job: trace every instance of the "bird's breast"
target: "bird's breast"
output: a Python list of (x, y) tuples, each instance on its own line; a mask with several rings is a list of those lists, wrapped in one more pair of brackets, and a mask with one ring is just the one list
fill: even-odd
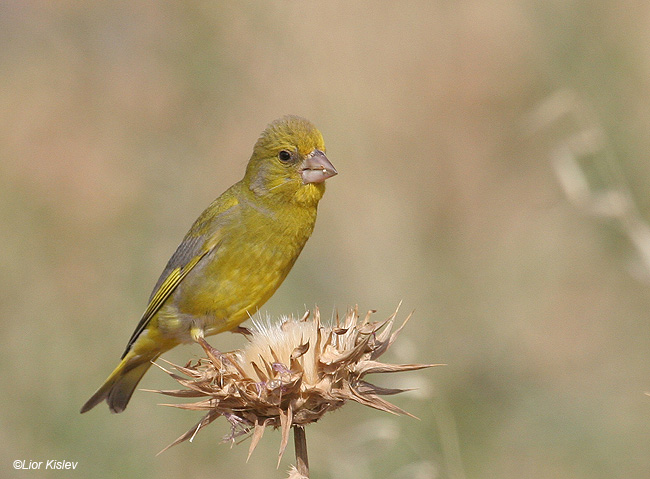
[(172, 296), (171, 303), (179, 312), (178, 317), (205, 322), (206, 333), (210, 334), (233, 328), (253, 314), (270, 298), (286, 277), (304, 246), (313, 229), (314, 220), (301, 220), (293, 217), (286, 221), (256, 219), (240, 222), (231, 234), (225, 235), (223, 240), (182, 282)]

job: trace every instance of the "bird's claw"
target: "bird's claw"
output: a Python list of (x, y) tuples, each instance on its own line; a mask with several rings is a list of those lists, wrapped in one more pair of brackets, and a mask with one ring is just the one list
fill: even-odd
[(198, 342), (208, 355), (209, 356), (213, 358), (220, 358), (222, 357), (222, 353), (213, 347), (206, 341), (204, 337), (198, 337), (196, 341)]
[(233, 333), (238, 333), (244, 335), (249, 341), (252, 335), (253, 334), (251, 330), (245, 327), (241, 326), (238, 326), (230, 331)]

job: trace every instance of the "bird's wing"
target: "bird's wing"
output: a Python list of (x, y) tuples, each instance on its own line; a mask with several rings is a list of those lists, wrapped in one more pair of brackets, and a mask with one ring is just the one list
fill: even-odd
[(192, 236), (189, 232), (169, 260), (154, 287), (149, 298), (150, 305), (161, 289), (161, 286), (166, 282), (175, 270), (181, 269), (190, 264), (194, 257), (200, 256), (203, 251), (206, 238), (206, 235), (198, 235)]
[(128, 343), (122, 358), (126, 356), (138, 337), (144, 330), (163, 304), (189, 272), (203, 259), (211, 252), (215, 250), (222, 239), (225, 224), (232, 219), (238, 210), (238, 201), (226, 192), (204, 211), (194, 224), (175, 252), (170, 259), (157, 282), (149, 299), (149, 303)]
[(220, 235), (213, 236), (207, 245), (203, 236), (187, 238), (183, 241), (169, 261), (150, 297), (149, 303), (142, 317), (130, 339), (124, 352), (122, 358), (126, 356), (138, 337), (147, 326), (153, 317), (171, 294), (190, 271), (209, 253), (217, 247)]

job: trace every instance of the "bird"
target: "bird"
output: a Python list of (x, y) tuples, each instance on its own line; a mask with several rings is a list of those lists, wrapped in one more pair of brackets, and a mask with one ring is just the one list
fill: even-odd
[(193, 224), (168, 262), (151, 293), (148, 304), (124, 351), (120, 362), (103, 384), (82, 407), (80, 413), (86, 413), (104, 400), (113, 414), (124, 411), (139, 382), (152, 364), (161, 354), (183, 343), (205, 343), (205, 337), (227, 331), (245, 331), (240, 324), (254, 314), (274, 293), (288, 274), (313, 231), (317, 214), (317, 206), (325, 191), (325, 180), (339, 173), (326, 156), (323, 135), (309, 120), (293, 115), (287, 115), (269, 124), (255, 144), (243, 178), (228, 189), (209, 205)]

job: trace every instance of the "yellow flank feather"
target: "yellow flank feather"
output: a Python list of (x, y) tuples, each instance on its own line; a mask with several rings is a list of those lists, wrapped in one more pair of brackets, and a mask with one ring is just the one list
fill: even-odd
[(262, 306), (275, 292), (289, 272), (311, 234), (315, 223), (318, 203), (325, 190), (324, 180), (338, 173), (325, 156), (325, 148), (321, 133), (307, 120), (294, 116), (287, 116), (270, 124), (257, 141), (243, 178), (220, 196), (199, 216), (169, 261), (153, 290), (147, 308), (128, 343), (121, 362), (105, 382), (81, 409), (82, 414), (106, 399), (111, 412), (120, 412), (125, 409), (135, 388), (154, 360), (164, 352), (179, 344), (195, 341), (204, 336), (234, 329)]

